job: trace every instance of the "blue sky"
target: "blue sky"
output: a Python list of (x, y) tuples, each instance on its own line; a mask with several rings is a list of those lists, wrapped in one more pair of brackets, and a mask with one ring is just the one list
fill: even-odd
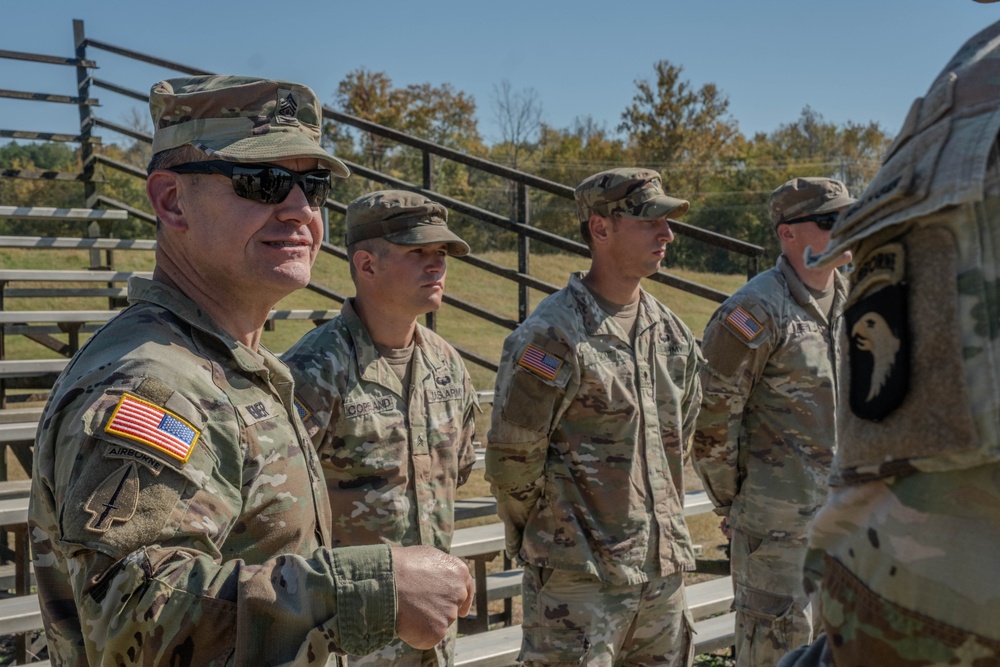
[[(386, 72), (398, 87), (413, 83), (449, 84), (476, 97), (480, 130), (488, 143), (500, 138), (492, 104), (495, 88), (506, 78), (514, 91), (533, 88), (542, 104), (544, 121), (556, 127), (570, 127), (576, 117), (589, 116), (613, 131), (635, 91), (635, 80), (652, 78), (654, 62), (664, 58), (684, 68), (684, 75), (695, 87), (714, 82), (729, 98), (730, 110), (745, 134), (770, 131), (797, 118), (807, 104), (835, 123), (877, 121), (890, 133), (898, 131), (911, 101), (923, 93), (946, 61), (968, 37), (1000, 17), (1000, 5), (961, 0), (847, 0), (833, 3), (810, 0), (662, 0), (644, 3), (546, 0), (468, 0), (382, 1), (301, 0), (290, 2), (188, 0), (154, 3), (137, 0), (20, 0), (4, 3), (0, 32), (0, 49), (64, 56), (73, 55), (72, 18), (84, 19), (88, 37), (212, 71), (288, 79), (309, 84), (324, 103), (331, 104), (339, 80), (359, 67)], [(77, 132), (76, 107), (0, 100), (0, 128)], [(66, 94), (76, 83), (72, 68), (0, 60), (0, 88)], [(95, 75), (145, 92), (157, 79), (172, 75), (101, 51), (91, 52), (103, 67)], [(148, 114), (141, 104), (99, 89), (100, 116), (123, 124), (133, 110)]]

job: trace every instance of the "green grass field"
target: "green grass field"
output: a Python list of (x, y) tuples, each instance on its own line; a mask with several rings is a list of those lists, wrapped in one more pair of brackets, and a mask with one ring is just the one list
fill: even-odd
[[(447, 292), (452, 296), (510, 319), (517, 318), (517, 284), (452, 258), (448, 267)], [(451, 342), (494, 361), (498, 360), (503, 341), (509, 330), (445, 304), (438, 314), (438, 331)], [(0, 249), (0, 266), (9, 269), (86, 269), (90, 264), (86, 251)], [(682, 291), (648, 281), (645, 288), (680, 316), (698, 337), (718, 304)], [(560, 287), (566, 284), (569, 273), (586, 269), (589, 261), (576, 255), (532, 255), (531, 274), (541, 280)], [(108, 306), (105, 298), (15, 298), (6, 301), (3, 308), (10, 310), (102, 309)], [(354, 294), (345, 261), (324, 253), (319, 257), (313, 272), (313, 281), (344, 295)], [(271, 350), (284, 351), (312, 326), (310, 322), (278, 322), (273, 331), (264, 332), (263, 342)], [(680, 271), (670, 271), (679, 277), (726, 292), (732, 292), (745, 282), (745, 277)], [(5, 357), (11, 359), (54, 358), (58, 355), (21, 336), (6, 339)], [(320, 309), (337, 308), (337, 303), (308, 290), (300, 290), (285, 298), (276, 308), (283, 309)], [(147, 251), (117, 251), (114, 255), (114, 268), (125, 271), (152, 270), (153, 254)], [(491, 388), (494, 380), (493, 372), (473, 364), (468, 365), (477, 389)], [(483, 253), (482, 258), (505, 267), (516, 267), (516, 255), (512, 252)], [(529, 304), (533, 307), (545, 297), (544, 293), (529, 289)], [(19, 282), (18, 287), (40, 286)]]

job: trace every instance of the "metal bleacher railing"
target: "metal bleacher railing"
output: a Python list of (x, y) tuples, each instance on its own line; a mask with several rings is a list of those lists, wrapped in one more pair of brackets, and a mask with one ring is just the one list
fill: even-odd
[[(143, 143), (152, 143), (150, 135), (95, 115), (99, 101), (91, 95), (95, 88), (146, 103), (147, 94), (94, 76), (97, 61), (90, 55), (96, 50), (160, 68), (151, 80), (162, 78), (162, 68), (182, 75), (211, 73), (86, 37), (82, 20), (73, 22), (74, 56), (70, 58), (0, 50), (0, 58), (76, 68), (76, 94), (68, 95), (0, 89), (0, 98), (77, 106), (79, 111), (80, 133), (40, 132), (0, 128), (0, 139), (40, 140), (80, 144), (80, 172), (0, 169), (0, 179), (26, 179), (80, 183), (83, 190), (83, 208), (66, 209), (27, 208), (14, 201), (0, 201), (0, 219), (81, 220), (89, 223), (87, 237), (0, 236), (0, 247), (86, 249), (90, 254), (90, 271), (55, 271), (43, 273), (0, 266), (0, 409), (0, 446), (0, 453), (8, 446), (28, 473), (31, 467), (30, 447), (41, 409), (4, 406), (5, 387), (21, 387), (16, 382), (49, 386), (79, 344), (79, 334), (93, 331), (121, 306), (128, 273), (114, 270), (114, 252), (153, 249), (154, 239), (112, 239), (115, 220), (135, 219), (148, 223), (151, 237), (155, 218), (149, 211), (108, 196), (100, 187), (107, 169), (144, 181), (145, 171), (101, 152), (104, 142), (94, 132), (101, 128)], [(517, 267), (510, 268), (473, 254), (457, 259), (517, 286), (518, 304), (516, 320), (483, 306), (446, 294), (445, 304), (511, 331), (530, 313), (529, 290), (550, 294), (560, 288), (530, 274), (531, 241), (562, 252), (588, 257), (587, 246), (531, 225), (529, 201), (533, 190), (572, 201), (574, 188), (485, 160), (324, 107), (324, 118), (420, 151), (422, 163), (421, 183), (410, 183), (350, 161), (348, 165), (355, 174), (386, 186), (421, 192), (454, 212), (495, 229), (516, 234)], [(510, 598), (519, 594), (519, 572), (512, 568), (486, 575), (485, 563), (502, 550), (502, 529), (495, 523), (492, 527), (463, 528), (455, 537), (456, 551), (474, 561), (483, 596), (477, 605), (477, 618), (464, 624), (481, 636), (460, 646), (459, 665), (510, 665), (519, 642), (517, 626), (491, 630), (487, 602), (505, 600), (504, 622), (510, 624)], [(0, 529), (11, 531), (15, 538), (13, 554), (2, 537), (0, 555), (15, 557), (14, 585), (1, 584), (0, 590), (12, 590), (18, 597), (0, 601), (0, 635), (38, 630), (41, 626), (36, 597), (29, 595), (31, 582), (24, 528), (28, 490), (0, 481)], [(515, 214), (502, 215), (445, 195), (434, 190), (434, 161), (450, 161), (509, 181), (516, 194)], [(689, 593), (701, 636), (699, 650), (709, 650), (728, 645), (732, 634), (732, 616), (712, 617), (729, 608), (733, 593), (717, 580)], [(26, 311), (5, 309), (4, 299), (61, 296), (107, 297), (108, 311)], [(747, 277), (757, 274), (763, 248), (672, 220), (673, 231), (715, 249), (720, 248), (745, 256)], [(5, 335), (23, 335), (60, 354), (61, 359), (33, 360), (8, 359), (3, 351)], [(727, 294), (660, 270), (652, 280), (718, 303), (725, 299)], [(272, 311), (272, 319), (307, 319), (317, 323), (333, 316), (336, 310)], [(492, 499), (469, 499), (457, 510), (467, 518), (496, 514)], [(481, 351), (457, 348), (466, 360), (495, 372), (498, 362)], [(703, 494), (688, 494), (686, 514), (693, 515), (711, 510)], [(314, 281), (307, 289), (338, 304), (346, 297)], [(17, 663), (32, 659), (24, 634), (17, 634)], [(325, 242), (321, 251), (342, 261), (348, 259), (344, 247)], [(324, 204), (328, 212), (344, 215), (347, 204), (331, 199)], [(0, 480), (6, 480), (6, 457), (0, 455)], [(430, 314), (426, 325), (436, 329), (435, 315)], [(56, 333), (66, 335), (68, 342), (52, 337)], [(0, 565), (0, 583), (7, 575)]]
[[(422, 180), (420, 184), (408, 183), (358, 164), (347, 162), (354, 174), (388, 186), (419, 191), (456, 212), (495, 228), (515, 233), (517, 237), (518, 264), (516, 269), (502, 266), (473, 254), (459, 259), (518, 286), (518, 318), (514, 320), (483, 307), (449, 295), (444, 296), (446, 304), (512, 331), (529, 313), (528, 289), (550, 294), (560, 288), (529, 275), (530, 254), (529, 241), (539, 242), (563, 252), (584, 256), (590, 255), (585, 245), (530, 225), (529, 188), (572, 201), (574, 188), (513, 169), (325, 107), (324, 118), (417, 150), (422, 156)], [(156, 221), (150, 213), (98, 193), (95, 166), (99, 164), (140, 179), (146, 178), (143, 170), (104, 155), (98, 150), (102, 142), (93, 132), (100, 127), (142, 142), (152, 142), (149, 135), (99, 117), (94, 112), (100, 101), (90, 96), (95, 88), (143, 102), (148, 100), (147, 94), (92, 76), (97, 61), (89, 55), (94, 49), (183, 74), (212, 74), (208, 71), (137, 52), (85, 36), (83, 21), (73, 22), (75, 58), (66, 58), (0, 50), (0, 58), (14, 59), (76, 67), (78, 88), (75, 96), (20, 91), (0, 90), (0, 97), (78, 105), (81, 131), (76, 135), (0, 129), (0, 137), (78, 142), (81, 147), (82, 173), (14, 173), (5, 170), (0, 175), (78, 181), (83, 183), (87, 208), (103, 207), (126, 211), (129, 215), (151, 223)], [(513, 217), (501, 215), (443, 195), (433, 189), (433, 160), (447, 160), (505, 179), (515, 186), (518, 212)], [(748, 278), (757, 273), (764, 248), (676, 221), (670, 221), (676, 234), (745, 256)], [(727, 295), (715, 289), (683, 279), (661, 270), (651, 280), (721, 303)], [(476, 351), (459, 349), (465, 359), (491, 370), (496, 370), (496, 361)], [(320, 284), (310, 284), (309, 290), (342, 303), (345, 297)], [(332, 244), (324, 244), (323, 251), (346, 261), (346, 250)], [(325, 208), (340, 215), (347, 209), (344, 203), (328, 200)], [(436, 328), (433, 315), (428, 319), (428, 326)]]

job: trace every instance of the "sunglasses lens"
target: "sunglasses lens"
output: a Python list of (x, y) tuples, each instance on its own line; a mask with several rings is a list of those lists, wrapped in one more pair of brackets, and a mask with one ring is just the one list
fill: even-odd
[(331, 174), (326, 171), (307, 173), (302, 177), (301, 184), (307, 200), (311, 207), (318, 207), (324, 204), (332, 187)]
[(270, 205), (282, 203), (297, 184), (301, 187), (310, 206), (317, 207), (324, 205), (332, 186), (332, 173), (326, 170), (316, 170), (305, 173), (295, 172), (278, 166), (268, 165), (240, 165), (221, 161), (190, 162), (169, 168), (169, 170), (183, 174), (214, 174), (229, 176), (235, 193), (242, 198)]
[(292, 172), (276, 167), (237, 167), (233, 167), (232, 181), (235, 192), (241, 197), (266, 204), (277, 204), (284, 200), (290, 191), (294, 183)]
[(267, 204), (277, 204), (283, 202), (296, 184), (301, 186), (311, 208), (323, 205), (332, 186), (330, 173), (322, 170), (300, 174), (278, 167), (271, 167), (233, 167), (232, 183), (236, 194), (241, 197)]
[(818, 228), (823, 231), (830, 231), (834, 226), (838, 218), (838, 214), (832, 214), (816, 218), (816, 223)]

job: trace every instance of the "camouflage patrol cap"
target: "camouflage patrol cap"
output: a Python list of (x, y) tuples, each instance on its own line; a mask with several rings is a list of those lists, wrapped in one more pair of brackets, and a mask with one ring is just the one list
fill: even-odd
[(407, 246), (441, 243), (446, 243), (449, 255), (464, 256), (470, 252), (470, 246), (447, 227), (447, 208), (417, 193), (397, 190), (374, 191), (360, 197), (349, 203), (346, 214), (346, 242), (348, 246), (363, 240), (381, 238), (395, 244)]
[(164, 80), (154, 85), (150, 93), (150, 111), (154, 125), (153, 153), (189, 144), (220, 159), (236, 162), (264, 162), (298, 158), (316, 158), (321, 167), (342, 178), (351, 174), (343, 163), (320, 147), (322, 113), (317, 97), (310, 88), (295, 83), (241, 76), (207, 75)]
[(673, 214), (679, 217), (687, 212), (689, 205), (687, 201), (667, 196), (663, 190), (660, 176), (655, 170), (640, 168), (617, 168), (595, 174), (582, 181), (574, 191), (579, 221), (583, 223), (589, 220), (592, 214), (608, 217), (617, 212), (638, 219), (654, 219)]
[(803, 177), (787, 181), (771, 193), (768, 206), (771, 220), (775, 227), (779, 225), (804, 216), (836, 212), (857, 201), (849, 196), (846, 186), (838, 180), (819, 177)]

